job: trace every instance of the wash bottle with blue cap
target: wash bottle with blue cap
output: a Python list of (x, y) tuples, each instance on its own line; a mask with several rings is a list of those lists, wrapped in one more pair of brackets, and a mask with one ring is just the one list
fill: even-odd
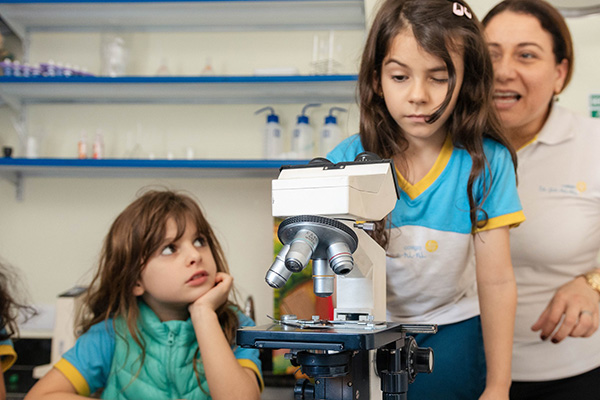
[(261, 113), (265, 111), (271, 111), (267, 116), (266, 123), (264, 130), (263, 145), (263, 157), (266, 159), (274, 159), (281, 158), (283, 153), (283, 137), (278, 115), (275, 114), (273, 107), (267, 106), (256, 111), (255, 114)]
[(325, 118), (324, 125), (321, 131), (320, 136), (320, 145), (319, 150), (321, 155), (324, 157), (342, 140), (342, 133), (340, 128), (337, 122), (337, 118), (333, 115), (333, 111), (346, 112), (348, 111), (344, 108), (338, 107), (331, 107), (328, 114)]
[(314, 133), (313, 129), (310, 125), (308, 116), (306, 115), (306, 111), (308, 108), (321, 106), (321, 103), (311, 103), (305, 105), (302, 109), (301, 114), (297, 116), (297, 122), (293, 130), (291, 145), (291, 149), (292, 157), (300, 159), (311, 159), (314, 155)]

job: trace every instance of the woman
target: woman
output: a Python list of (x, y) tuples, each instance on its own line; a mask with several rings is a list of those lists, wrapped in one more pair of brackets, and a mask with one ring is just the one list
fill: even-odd
[(495, 74), (495, 105), (505, 126), (509, 140), (518, 152), (519, 193), (527, 221), (511, 232), (511, 254), (519, 291), (513, 353), (511, 399), (598, 399), (600, 395), (600, 336), (598, 332), (600, 289), (600, 275), (597, 259), (600, 248), (600, 156), (600, 122), (580, 116), (555, 104), (554, 99), (568, 84), (573, 70), (573, 48), (568, 27), (559, 12), (542, 0), (506, 0), (494, 7), (483, 20)]

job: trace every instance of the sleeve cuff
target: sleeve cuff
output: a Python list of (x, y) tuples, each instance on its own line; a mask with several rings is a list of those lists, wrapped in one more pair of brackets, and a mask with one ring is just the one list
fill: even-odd
[(90, 395), (90, 389), (88, 384), (84, 377), (81, 374), (70, 362), (63, 358), (56, 363), (54, 367), (62, 373), (71, 383), (74, 387), (77, 393), (82, 396), (86, 396), (86, 397)]
[(522, 210), (516, 212), (488, 219), (486, 225), (482, 228), (477, 229), (473, 232), (476, 233), (494, 229), (501, 227), (508, 226), (512, 228), (519, 226), (526, 219), (524, 214)]
[(12, 346), (8, 344), (0, 345), (0, 355), (2, 371), (4, 372), (8, 370), (15, 362), (17, 358), (17, 354)]
[(264, 389), (264, 382), (262, 376), (262, 375), (256, 364), (252, 361), (248, 359), (238, 359), (238, 362), (242, 367), (251, 369), (256, 375), (258, 383), (259, 383), (261, 393)]

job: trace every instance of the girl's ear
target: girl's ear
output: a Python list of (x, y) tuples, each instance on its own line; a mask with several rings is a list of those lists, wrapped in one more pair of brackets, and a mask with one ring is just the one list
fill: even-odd
[(133, 289), (133, 293), (136, 297), (140, 296), (144, 294), (145, 290), (141, 282), (141, 281), (138, 280), (135, 285)]

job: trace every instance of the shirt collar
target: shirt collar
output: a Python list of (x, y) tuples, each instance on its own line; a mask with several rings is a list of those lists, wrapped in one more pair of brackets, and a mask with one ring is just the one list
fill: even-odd
[(537, 142), (548, 145), (556, 145), (572, 138), (575, 134), (571, 128), (572, 122), (572, 115), (564, 108), (556, 104), (553, 104), (548, 117), (543, 127), (536, 137), (535, 142)]

